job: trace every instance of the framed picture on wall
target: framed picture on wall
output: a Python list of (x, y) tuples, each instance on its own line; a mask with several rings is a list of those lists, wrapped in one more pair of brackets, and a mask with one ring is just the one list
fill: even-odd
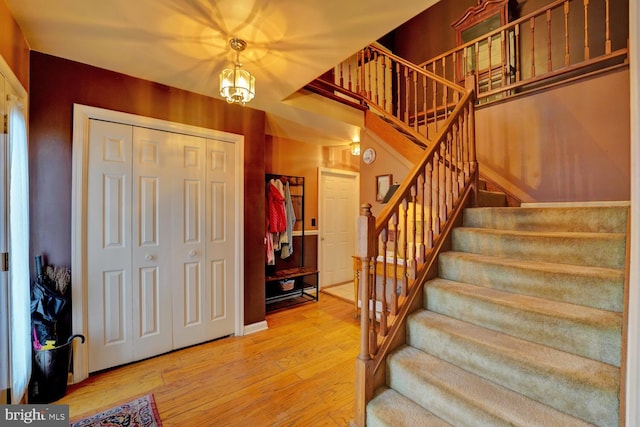
[(391, 186), (392, 180), (392, 174), (387, 174), (385, 175), (380, 175), (376, 177), (376, 201), (382, 201), (389, 190)]

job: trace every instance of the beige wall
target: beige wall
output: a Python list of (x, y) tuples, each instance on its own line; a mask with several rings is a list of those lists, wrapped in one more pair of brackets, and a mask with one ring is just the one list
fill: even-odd
[(593, 78), (588, 78), (513, 100), (477, 109), (476, 122), (477, 149), (480, 172), (504, 187), (523, 201), (603, 201), (630, 200), (630, 167), (629, 70), (625, 67)]
[(381, 202), (376, 201), (376, 192), (377, 176), (391, 174), (392, 176), (392, 184), (396, 182), (401, 183), (407, 175), (413, 165), (407, 160), (392, 149), (371, 131), (364, 130), (361, 136), (361, 152), (370, 147), (376, 151), (376, 160), (372, 163), (368, 165), (364, 164), (360, 158), (360, 204), (368, 203), (372, 205), (372, 212), (375, 217), (381, 211), (384, 206)]

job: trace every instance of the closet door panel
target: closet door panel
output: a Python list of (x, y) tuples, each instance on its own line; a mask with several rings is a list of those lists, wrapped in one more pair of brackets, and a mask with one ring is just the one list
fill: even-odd
[(204, 279), (205, 242), (203, 232), (205, 228), (204, 217), (205, 149), (205, 139), (186, 135), (172, 134), (176, 164), (172, 175), (179, 189), (173, 194), (173, 234), (174, 270), (173, 299), (173, 329), (174, 349), (195, 344), (206, 340), (206, 325), (203, 319), (203, 311), (205, 307), (203, 283)]
[(206, 249), (208, 274), (207, 302), (208, 335), (210, 339), (234, 333), (235, 272), (236, 268), (235, 239), (236, 218), (235, 213), (236, 192), (235, 173), (235, 145), (226, 142), (217, 140), (207, 140), (207, 205), (206, 209), (207, 223), (207, 245)]
[(88, 311), (89, 371), (91, 372), (131, 361), (133, 356), (132, 321), (132, 275), (131, 208), (132, 130), (131, 126), (91, 120), (89, 130), (88, 188), (87, 201), (89, 207), (87, 217), (87, 291)]
[(173, 191), (171, 171), (172, 167), (172, 147), (171, 134), (151, 129), (135, 127), (133, 133), (133, 180), (132, 227), (134, 244), (132, 248), (133, 265), (135, 273), (132, 283), (133, 289), (133, 313), (134, 359), (137, 360), (170, 351), (172, 347), (171, 259), (172, 249), (170, 232), (171, 222), (171, 208), (170, 197)]

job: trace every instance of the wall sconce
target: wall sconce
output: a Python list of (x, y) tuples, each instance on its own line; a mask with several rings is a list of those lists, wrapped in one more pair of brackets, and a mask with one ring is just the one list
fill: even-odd
[(236, 60), (233, 69), (228, 68), (223, 70), (220, 74), (220, 95), (227, 100), (228, 103), (237, 103), (243, 105), (252, 100), (255, 94), (255, 77), (251, 75), (248, 71), (241, 69), (242, 65), (239, 61), (239, 53), (245, 49), (247, 45), (246, 41), (236, 38), (229, 40), (230, 47), (236, 52)]
[(356, 156), (359, 155), (360, 155), (360, 145), (359, 141), (353, 141), (353, 142), (349, 144), (351, 154)]

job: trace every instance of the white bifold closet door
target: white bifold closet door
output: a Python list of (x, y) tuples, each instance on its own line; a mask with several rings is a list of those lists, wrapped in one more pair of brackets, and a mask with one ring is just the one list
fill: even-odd
[(234, 333), (234, 228), (233, 201), (234, 149), (232, 144), (186, 135), (91, 119), (88, 173), (88, 233), (87, 238), (89, 373)]

